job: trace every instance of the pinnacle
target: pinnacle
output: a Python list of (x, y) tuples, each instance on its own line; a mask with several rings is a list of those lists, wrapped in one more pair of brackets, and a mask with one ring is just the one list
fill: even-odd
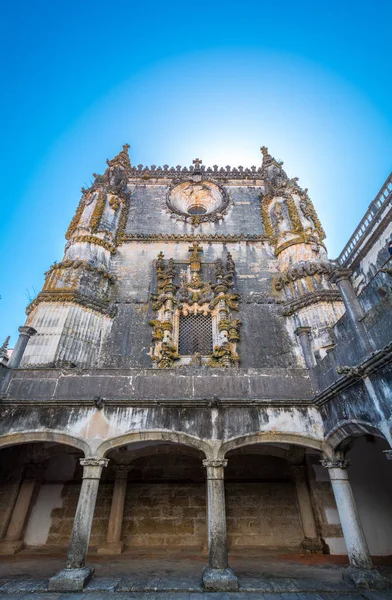
[(123, 145), (123, 149), (111, 160), (107, 160), (107, 164), (112, 167), (117, 166), (121, 167), (125, 169), (131, 167), (131, 164), (128, 152), (130, 145), (127, 143)]

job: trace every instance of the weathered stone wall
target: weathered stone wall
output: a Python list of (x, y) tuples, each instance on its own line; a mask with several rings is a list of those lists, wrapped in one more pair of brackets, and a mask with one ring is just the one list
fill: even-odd
[(166, 197), (169, 189), (169, 185), (156, 182), (143, 185), (129, 185), (128, 188), (131, 193), (131, 199), (126, 231), (127, 234), (173, 234), (177, 235), (188, 234), (201, 234), (205, 235), (222, 234), (232, 234), (259, 235), (263, 233), (262, 226), (259, 194), (262, 189), (260, 185), (242, 185), (230, 184), (223, 186), (230, 198), (229, 208), (222, 221), (201, 223), (198, 227), (194, 227), (189, 223), (185, 223), (176, 219), (176, 215), (167, 210)]

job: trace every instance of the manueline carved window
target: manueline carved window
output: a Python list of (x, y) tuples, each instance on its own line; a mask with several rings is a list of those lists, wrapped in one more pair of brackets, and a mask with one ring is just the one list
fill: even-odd
[(157, 293), (152, 294), (153, 309), (157, 317), (149, 322), (153, 329), (152, 339), (153, 343), (150, 354), (154, 367), (163, 368), (186, 365), (218, 367), (230, 367), (239, 365), (239, 357), (237, 351), (237, 344), (240, 338), (239, 333), (241, 322), (233, 316), (238, 309), (239, 296), (233, 292), (235, 265), (229, 252), (227, 253), (225, 265), (220, 258), (213, 263), (202, 263), (201, 258), (202, 249), (196, 241), (189, 250), (191, 255), (187, 264), (181, 263), (176, 264), (172, 258), (165, 262), (163, 252), (159, 254), (155, 265), (157, 280)]

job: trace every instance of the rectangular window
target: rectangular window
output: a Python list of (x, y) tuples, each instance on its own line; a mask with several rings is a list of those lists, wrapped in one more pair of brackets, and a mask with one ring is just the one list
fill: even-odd
[(197, 352), (203, 355), (207, 355), (211, 353), (213, 348), (212, 333), (212, 315), (192, 314), (191, 315), (185, 316), (181, 315), (179, 321), (179, 355), (192, 355)]

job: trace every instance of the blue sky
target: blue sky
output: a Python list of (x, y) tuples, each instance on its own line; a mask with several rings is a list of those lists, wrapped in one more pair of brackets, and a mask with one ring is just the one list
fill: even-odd
[(16, 340), (18, 326), (25, 322), (24, 306), (42, 288), (44, 271), (63, 254), (64, 234), (80, 198), (80, 187), (90, 184), (92, 172), (103, 172), (106, 158), (115, 155), (126, 141), (130, 143), (133, 164), (189, 165), (197, 155), (208, 165), (260, 165), (260, 145), (266, 145), (275, 156), (283, 160), (289, 176), (297, 176), (310, 193), (327, 233), (330, 258), (336, 257), (392, 168), (392, 93), (390, 31), (392, 3), (388, 1), (268, 2), (148, 2), (85, 0), (28, 1), (8, 0), (2, 7), (0, 42), (2, 46), (1, 112), (3, 187), (1, 203), (0, 342), (9, 334)]

